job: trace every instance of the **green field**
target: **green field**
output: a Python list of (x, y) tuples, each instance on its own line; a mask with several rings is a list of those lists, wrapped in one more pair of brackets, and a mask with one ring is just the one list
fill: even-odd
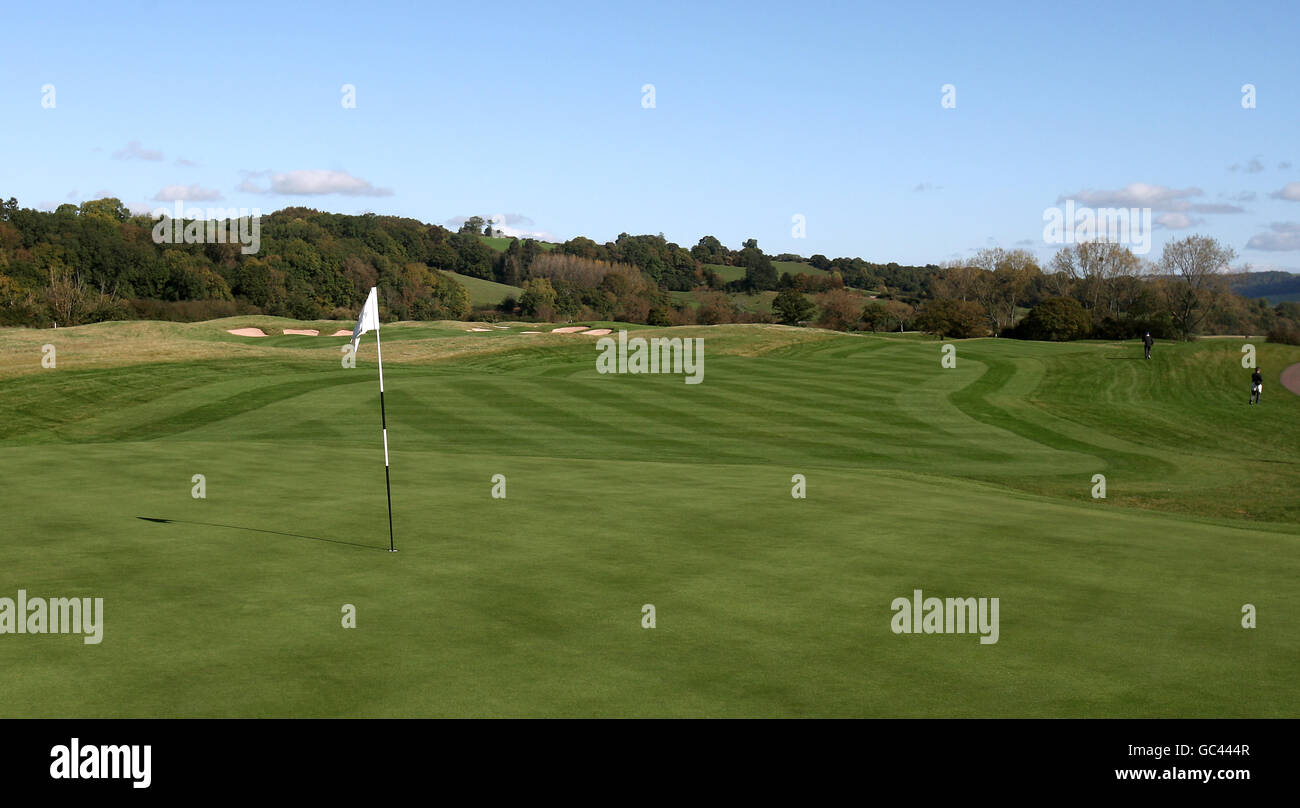
[[(498, 237), (480, 236), (481, 240), (492, 249), (498, 252), (504, 252), (515, 239), (514, 237)], [(548, 251), (554, 249), (555, 244), (548, 242), (538, 242), (539, 249)]]
[(522, 288), (448, 271), (442, 272), (456, 281), (466, 288), (470, 296), (471, 305), (475, 307), (493, 307), (499, 304), (508, 297), (512, 297), (517, 300), (523, 292)]
[(828, 271), (816, 268), (810, 264), (802, 262), (782, 261), (773, 261), (773, 264), (778, 274), (788, 273), (792, 275), (801, 274), (812, 276), (825, 276), (830, 274)]
[[(803, 274), (811, 276), (823, 276), (831, 274), (806, 263), (785, 261), (772, 261), (778, 275), (788, 273), (792, 275)], [(707, 268), (711, 269), (725, 282), (741, 280), (745, 277), (745, 267), (714, 264), (705, 264)]]
[[(989, 339), (958, 342), (956, 368), (940, 368), (940, 343), (919, 337), (850, 335), (765, 325), (646, 329), (641, 333), (705, 338), (705, 381), (691, 386), (675, 375), (597, 375), (594, 337), (521, 333), (527, 326), (469, 334), (459, 322), (382, 327), (397, 554), (389, 554), (373, 335), (366, 336), (355, 370), (340, 367), (340, 337), (232, 337), (226, 328), (299, 326), (273, 317), (246, 317), (206, 323), (109, 323), (50, 331), (0, 329), (0, 596), (104, 597), (104, 641), (86, 646), (77, 636), (0, 636), (3, 716), (1298, 716), (1300, 649), (1300, 400), (1276, 383), (1300, 349), (1256, 342), (1266, 382), (1264, 405), (1249, 408), (1239, 340), (1159, 345), (1148, 363), (1136, 343), (1041, 344)], [(972, 634), (893, 634), (890, 602), (919, 588), (928, 596), (1000, 598), (1000, 641), (985, 646)], [(40, 367), (43, 344), (57, 346), (57, 368)], [(1245, 603), (1258, 608), (1258, 629), (1240, 626)], [(1106, 475), (1107, 499), (1091, 498), (1093, 474)], [(355, 605), (357, 628), (340, 627), (342, 605)], [(794, 474), (807, 477), (807, 499), (791, 498)], [(642, 605), (656, 606), (657, 628), (642, 629)], [(507, 498), (490, 497), (495, 474), (507, 476)], [(192, 498), (193, 474), (205, 475), (206, 499)]]

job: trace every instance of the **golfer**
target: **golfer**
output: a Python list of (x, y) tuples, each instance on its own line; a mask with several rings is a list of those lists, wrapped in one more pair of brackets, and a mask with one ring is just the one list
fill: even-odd
[(1151, 332), (1146, 332), (1143, 341), (1145, 355), (1145, 359), (1151, 359), (1151, 351), (1154, 341), (1150, 333)]
[(1251, 379), (1251, 385), (1250, 404), (1259, 403), (1262, 392), (1262, 384), (1263, 378), (1260, 369), (1256, 368), (1253, 373)]

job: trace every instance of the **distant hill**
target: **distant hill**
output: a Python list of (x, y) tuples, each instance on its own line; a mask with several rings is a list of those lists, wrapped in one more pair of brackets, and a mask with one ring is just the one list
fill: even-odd
[[(830, 275), (828, 271), (817, 268), (808, 263), (789, 261), (779, 261), (774, 260), (773, 264), (778, 274), (788, 273), (792, 275), (801, 274), (816, 277)], [(704, 264), (703, 266), (713, 270), (725, 282), (741, 280), (745, 277), (745, 267), (714, 264)]]
[[(496, 237), (480, 236), (481, 241), (496, 252), (504, 252), (515, 239), (512, 237)], [(548, 251), (552, 250), (556, 245), (549, 242), (538, 241), (540, 249)]]
[(517, 301), (523, 291), (520, 287), (500, 283), (441, 269), (442, 274), (451, 278), (464, 287), (469, 294), (471, 306), (476, 308), (495, 307), (508, 297), (514, 297)]
[(1230, 277), (1230, 284), (1233, 292), (1245, 298), (1266, 298), (1271, 305), (1286, 301), (1300, 301), (1300, 274), (1281, 271), (1266, 271), (1262, 272), (1236, 273)]
[(779, 274), (787, 272), (792, 275), (803, 274), (816, 277), (829, 275), (830, 272), (820, 269), (804, 262), (784, 261), (773, 260), (773, 264)]

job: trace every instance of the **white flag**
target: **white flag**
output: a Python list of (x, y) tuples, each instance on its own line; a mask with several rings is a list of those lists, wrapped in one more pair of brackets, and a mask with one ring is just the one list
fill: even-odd
[(361, 336), (371, 330), (379, 330), (379, 316), (376, 292), (376, 288), (372, 287), (355, 326), (352, 339), (354, 353), (358, 347)]

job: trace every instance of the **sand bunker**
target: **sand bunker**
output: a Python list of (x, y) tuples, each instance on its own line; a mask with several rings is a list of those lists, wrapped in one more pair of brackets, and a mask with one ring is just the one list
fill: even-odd
[(571, 326), (567, 327), (553, 328), (550, 333), (574, 333), (587, 330), (587, 327), (583, 326)]
[(269, 336), (259, 328), (240, 328), (238, 329), (229, 329), (228, 333), (239, 336), (250, 337), (264, 337)]
[(543, 332), (537, 331), (522, 331), (521, 334), (540, 334)]
[(318, 336), (320, 331), (313, 329), (283, 329), (283, 334), (288, 335), (299, 335)]
[(484, 328), (474, 327), (475, 328), (466, 329), (471, 332), (488, 332), (493, 329), (488, 328)]
[(1283, 370), (1280, 379), (1282, 385), (1295, 394), (1300, 395), (1300, 362), (1290, 366)]
[(353, 336), (353, 331), (347, 330), (337, 330), (330, 336), (337, 337), (342, 336), (346, 336), (350, 337)]
[(588, 335), (603, 336), (612, 333), (612, 329), (603, 328), (601, 329), (596, 329), (590, 330), (583, 332), (583, 335)]

